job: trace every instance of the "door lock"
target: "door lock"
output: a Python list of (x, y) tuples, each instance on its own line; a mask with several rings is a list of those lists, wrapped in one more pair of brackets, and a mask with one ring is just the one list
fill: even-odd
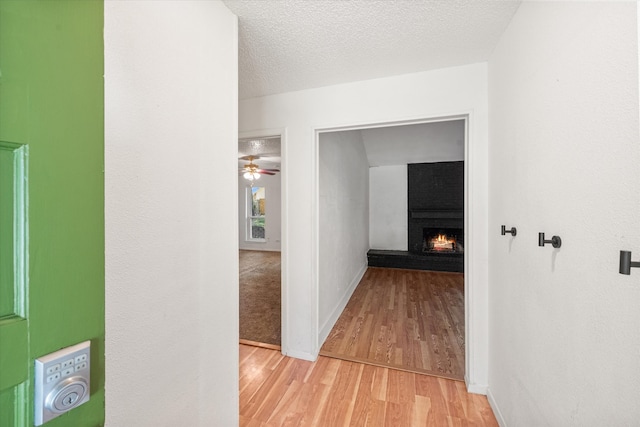
[(52, 419), (88, 401), (90, 397), (90, 341), (86, 341), (39, 358), (35, 360), (35, 426), (39, 426)]

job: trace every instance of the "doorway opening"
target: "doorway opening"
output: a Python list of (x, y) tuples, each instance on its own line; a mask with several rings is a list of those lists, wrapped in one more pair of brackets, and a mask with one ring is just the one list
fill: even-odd
[[(436, 120), (355, 127), (318, 131), (317, 148), (319, 168), (318, 179), (318, 289), (320, 307), (333, 307), (341, 305), (340, 298), (346, 302), (335, 319), (320, 313), (320, 329), (321, 355), (368, 363), (461, 380), (465, 377), (465, 268), (467, 254), (465, 250), (466, 186), (454, 189), (456, 205), (415, 207), (408, 192), (410, 185), (408, 174), (409, 165), (456, 163), (459, 167), (461, 184), (467, 182), (466, 152), (467, 116), (461, 116)], [(325, 214), (344, 210), (335, 207), (337, 201), (327, 200), (327, 196), (336, 193), (331, 187), (332, 182), (339, 182), (342, 200), (358, 200), (356, 196), (344, 193), (366, 191), (369, 195), (367, 216), (368, 230), (366, 250), (353, 257), (354, 263), (344, 267), (346, 283), (350, 283), (348, 274), (360, 271), (357, 262), (364, 262), (363, 274), (342, 294), (331, 300), (336, 276), (336, 262), (326, 255), (334, 253), (333, 242), (362, 251), (362, 236), (354, 236), (348, 223), (336, 223)], [(334, 158), (340, 164), (342, 153), (349, 157), (350, 169), (361, 167), (357, 156), (364, 156), (368, 174), (367, 187), (363, 189), (361, 184), (346, 184), (347, 175), (354, 172), (341, 166), (327, 166)], [(411, 242), (411, 225), (433, 215), (435, 210), (447, 210), (445, 217), (449, 222), (428, 226), (421, 223), (415, 246)], [(384, 262), (402, 257), (403, 261), (397, 265), (366, 266), (367, 253), (371, 251), (388, 255)], [(433, 196), (425, 194), (421, 196), (433, 201)], [(455, 210), (455, 218), (449, 218)]]
[(239, 334), (241, 343), (269, 348), (280, 349), (282, 344), (282, 300), (281, 245), (282, 213), (281, 168), (281, 135), (255, 135), (241, 137), (238, 142), (238, 199), (239, 225), (238, 230), (239, 250)]

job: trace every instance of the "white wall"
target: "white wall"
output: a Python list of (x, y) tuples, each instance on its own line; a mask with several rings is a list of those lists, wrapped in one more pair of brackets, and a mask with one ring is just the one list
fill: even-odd
[(361, 130), (362, 136), (370, 166), (386, 166), (405, 165), (411, 163), (419, 163), (453, 161), (464, 161), (464, 152), (465, 125), (464, 120), (448, 120), (443, 121), (397, 126), (371, 128)]
[(220, 2), (182, 1), (105, 1), (105, 118), (106, 272), (106, 425), (110, 427), (133, 426), (238, 426), (238, 316), (237, 193), (237, 19)]
[(472, 65), (327, 87), (244, 100), (240, 104), (240, 130), (246, 132), (267, 129), (285, 129), (287, 143), (282, 155), (287, 167), (287, 174), (283, 176), (283, 197), (287, 199), (283, 235), (284, 258), (283, 279), (288, 283), (284, 289), (286, 313), (283, 334), (283, 353), (310, 359), (316, 358), (320, 345), (318, 314), (318, 295), (325, 292), (318, 284), (317, 245), (318, 198), (316, 172), (315, 129), (338, 129), (344, 126), (362, 125), (464, 114), (469, 114), (469, 133), (466, 166), (470, 184), (467, 189), (467, 204), (470, 208), (466, 220), (468, 256), (466, 267), (467, 301), (471, 309), (467, 311), (469, 354), (467, 372), (471, 374), (467, 381), (472, 390), (483, 391), (487, 381), (487, 199), (487, 64)]
[[(490, 102), (490, 265), (490, 399), (504, 426), (610, 426), (637, 425), (640, 418), (640, 270), (634, 268), (630, 277), (618, 274), (619, 250), (632, 250), (636, 261), (640, 258), (640, 145), (639, 141), (637, 16), (635, 3), (591, 2), (523, 2), (489, 62)], [(537, 247), (537, 232), (561, 236), (562, 248)], [(517, 237), (499, 236), (500, 224), (517, 227)]]
[(260, 186), (265, 188), (266, 197), (265, 218), (265, 242), (260, 242), (246, 241), (247, 232), (246, 215), (246, 208), (247, 190), (251, 185), (249, 181), (240, 176), (238, 180), (238, 230), (239, 248), (245, 250), (281, 251), (281, 176), (279, 173), (274, 175), (262, 175), (258, 181), (256, 181), (255, 186)]
[(369, 171), (370, 204), (369, 227), (369, 241), (371, 249), (397, 250), (408, 251), (408, 188), (407, 165), (398, 166), (389, 166), (371, 167)]
[(369, 196), (368, 179), (369, 167), (360, 131), (324, 132), (319, 135), (319, 207), (319, 286), (322, 291), (319, 295), (319, 305), (318, 320), (320, 327), (320, 340), (324, 341), (330, 332), (367, 268), (367, 252), (369, 248)]

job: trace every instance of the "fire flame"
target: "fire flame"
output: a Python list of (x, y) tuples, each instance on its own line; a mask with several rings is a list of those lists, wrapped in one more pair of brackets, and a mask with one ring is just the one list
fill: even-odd
[(445, 234), (439, 234), (433, 237), (430, 242), (430, 249), (434, 251), (455, 251), (456, 245), (456, 241), (455, 237), (449, 236)]
[(442, 234), (440, 234), (433, 240), (439, 243), (455, 243), (455, 239), (451, 238), (446, 235)]

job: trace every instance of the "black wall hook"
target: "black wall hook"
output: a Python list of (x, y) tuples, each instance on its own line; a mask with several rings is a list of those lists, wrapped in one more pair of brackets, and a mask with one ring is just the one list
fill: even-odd
[(631, 261), (631, 255), (632, 255), (631, 251), (626, 251), (620, 250), (620, 260), (619, 273), (621, 274), (630, 275), (630, 271), (631, 267), (640, 267), (640, 262), (635, 262)]
[(514, 227), (512, 227), (508, 230), (507, 230), (505, 225), (502, 225), (501, 228), (501, 235), (506, 235), (506, 233), (510, 233), (512, 236), (516, 236), (517, 232), (516, 228)]
[(539, 233), (538, 245), (542, 247), (547, 243), (551, 243), (554, 248), (560, 248), (561, 246), (561, 238), (558, 236), (554, 236), (549, 240), (545, 240), (545, 233), (540, 232), (542, 233)]

